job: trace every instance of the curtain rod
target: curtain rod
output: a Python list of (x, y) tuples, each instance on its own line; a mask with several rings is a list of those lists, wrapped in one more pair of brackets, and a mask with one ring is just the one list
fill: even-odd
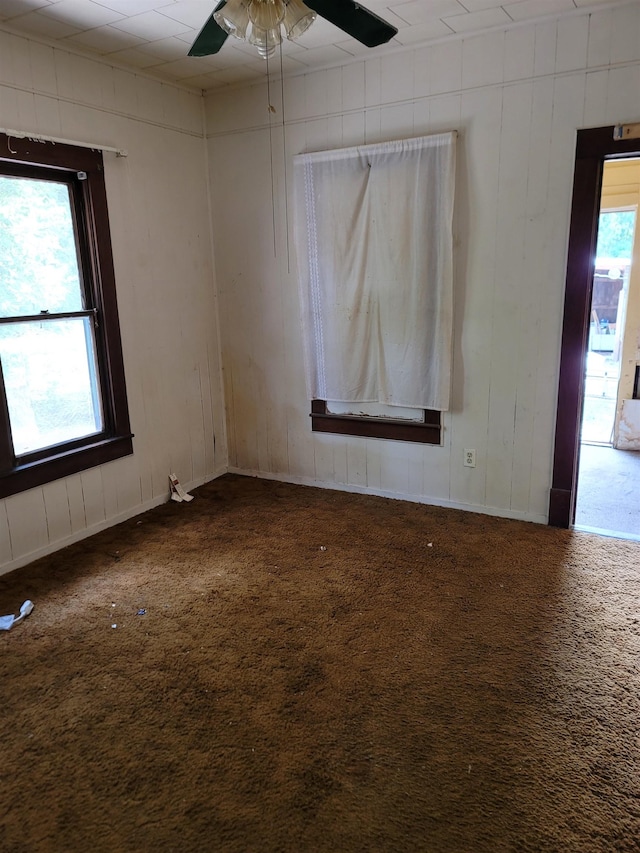
[(105, 152), (113, 153), (118, 157), (127, 157), (128, 153), (126, 150), (104, 145), (84, 142), (54, 137), (28, 131), (19, 131), (12, 129), (4, 129), (0, 128), (0, 133), (6, 134), (7, 136), (21, 139), (25, 138), (42, 142), (50, 142), (56, 144), (66, 144), (84, 148), (95, 149)]

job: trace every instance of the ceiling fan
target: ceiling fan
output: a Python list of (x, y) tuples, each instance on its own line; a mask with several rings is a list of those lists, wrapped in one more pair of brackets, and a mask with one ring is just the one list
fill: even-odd
[(189, 52), (188, 56), (205, 56), (218, 53), (229, 35), (253, 44), (261, 56), (266, 59), (273, 55), (277, 45), (282, 42), (282, 29), (288, 39), (295, 39), (303, 34), (319, 15), (368, 47), (373, 47), (386, 43), (397, 33), (397, 29), (353, 0), (296, 0), (221, 0), (202, 28)]

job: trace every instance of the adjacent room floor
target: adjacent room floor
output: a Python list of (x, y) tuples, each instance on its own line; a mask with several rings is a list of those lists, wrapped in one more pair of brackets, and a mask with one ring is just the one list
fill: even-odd
[(615, 450), (611, 445), (601, 445), (582, 443), (581, 448), (575, 526), (582, 529), (586, 528), (626, 538), (640, 539), (640, 451)]
[(615, 450), (612, 445), (620, 366), (611, 354), (590, 352), (588, 356), (581, 435), (582, 440), (579, 464), (577, 502), (575, 526), (580, 529), (586, 529), (624, 538), (640, 539), (640, 451)]

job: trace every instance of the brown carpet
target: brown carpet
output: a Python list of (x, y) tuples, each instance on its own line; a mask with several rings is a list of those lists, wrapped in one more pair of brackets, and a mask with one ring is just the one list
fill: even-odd
[(3, 853), (101, 851), (212, 851), (496, 853), (503, 851), (609, 852), (640, 851), (640, 544), (448, 510), (227, 475), (197, 491), (192, 504), (168, 504), (0, 579), (0, 614), (16, 613), (26, 597), (36, 602), (32, 615), (1, 637), (0, 848)]

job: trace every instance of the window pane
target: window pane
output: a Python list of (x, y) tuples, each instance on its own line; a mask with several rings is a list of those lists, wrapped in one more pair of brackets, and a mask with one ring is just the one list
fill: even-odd
[(38, 314), (42, 311), (58, 312), (83, 310), (79, 268), (69, 186), (64, 183), (15, 177), (0, 176), (0, 316), (21, 316)]
[(596, 256), (604, 262), (605, 259), (630, 260), (633, 253), (633, 245), (635, 225), (635, 210), (618, 210), (614, 211), (602, 211), (599, 218)]
[(368, 417), (387, 418), (399, 420), (406, 420), (418, 422), (424, 422), (424, 410), (413, 408), (396, 406), (392, 406), (380, 403), (346, 403), (326, 400), (327, 412), (340, 415), (351, 415), (361, 417)]
[(51, 446), (101, 432), (103, 428), (103, 418), (101, 410), (92, 317), (82, 317), (62, 320), (50, 320), (5, 324), (0, 324), (0, 356), (4, 376), (15, 455), (19, 456)]

